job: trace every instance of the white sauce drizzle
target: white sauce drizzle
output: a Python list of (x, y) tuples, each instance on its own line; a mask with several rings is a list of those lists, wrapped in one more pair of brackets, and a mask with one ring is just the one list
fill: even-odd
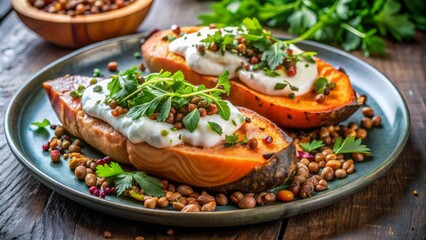
[[(109, 124), (116, 130), (125, 136), (133, 143), (137, 143), (146, 142), (154, 147), (161, 148), (169, 147), (184, 143), (194, 146), (205, 147), (211, 147), (224, 140), (226, 135), (231, 135), (242, 126), (244, 119), (238, 109), (229, 102), (228, 102), (231, 112), (230, 117), (228, 121), (221, 118), (219, 114), (210, 115), (200, 118), (198, 126), (192, 133), (187, 129), (183, 129), (172, 131), (173, 125), (169, 123), (152, 120), (144, 116), (139, 119), (134, 120), (123, 115), (115, 118), (111, 113), (112, 110), (104, 101), (109, 92), (107, 85), (112, 79), (108, 79), (100, 82), (87, 88), (84, 92), (82, 98), (82, 106), (85, 113), (93, 117), (101, 119)], [(210, 129), (207, 122), (214, 122), (221, 126), (223, 131), (222, 136)], [(102, 86), (102, 91), (96, 92), (92, 89), (97, 85)], [(161, 134), (167, 131), (168, 135)]]

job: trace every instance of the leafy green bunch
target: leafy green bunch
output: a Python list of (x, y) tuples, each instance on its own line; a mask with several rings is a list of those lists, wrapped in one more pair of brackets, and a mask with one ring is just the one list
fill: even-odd
[[(179, 71), (173, 74), (167, 71), (161, 71), (158, 73), (152, 73), (144, 77), (143, 82), (139, 83), (138, 79), (139, 75), (137, 71), (137, 67), (133, 67), (113, 77), (110, 83), (108, 83), (109, 99), (115, 100), (122, 107), (129, 109), (126, 116), (136, 120), (144, 116), (150, 117), (157, 112), (157, 121), (162, 122), (166, 120), (172, 107), (178, 109), (187, 106), (192, 98), (197, 96), (209, 103), (215, 103), (218, 109), (218, 113), (224, 120), (229, 120), (230, 114), (230, 109), (227, 102), (221, 99), (222, 94), (229, 94), (230, 90), (229, 75), (229, 70), (219, 76), (218, 81), (215, 87), (208, 89), (204, 85), (196, 86), (186, 81), (183, 73)], [(200, 111), (196, 108), (185, 116), (182, 121), (184, 126), (191, 132), (195, 130), (198, 125), (200, 118)]]
[(426, 5), (420, 0), (371, 0), (362, 0), (356, 1), (342, 0), (223, 0), (211, 5), (212, 13), (199, 15), (199, 18), (204, 26), (214, 22), (219, 26), (236, 26), (247, 17), (255, 17), (268, 26), (273, 27), (282, 27), (290, 33), (298, 36), (295, 41), (310, 39), (338, 44), (346, 51), (362, 48), (366, 56), (384, 53), (384, 40), (380, 37), (391, 37), (398, 41), (413, 38), (415, 28), (426, 30)]

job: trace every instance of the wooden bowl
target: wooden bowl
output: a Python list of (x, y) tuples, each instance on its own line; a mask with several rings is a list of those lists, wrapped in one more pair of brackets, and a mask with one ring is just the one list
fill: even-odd
[(26, 0), (12, 0), (13, 7), (24, 24), (29, 28), (47, 41), (60, 46), (72, 48), (81, 47), (96, 42), (107, 39), (129, 34), (135, 32), (148, 13), (151, 7), (153, 0), (138, 0), (122, 8), (103, 13), (88, 15), (79, 15), (73, 17), (66, 15), (45, 12), (34, 7)]

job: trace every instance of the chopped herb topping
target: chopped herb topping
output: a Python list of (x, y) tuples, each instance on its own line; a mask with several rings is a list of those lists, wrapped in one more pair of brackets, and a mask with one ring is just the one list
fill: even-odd
[[(208, 125), (210, 129), (220, 135), (224, 134), (223, 133), (222, 127), (218, 124), (217, 123), (208, 121)], [(234, 123), (233, 119), (232, 122)]]
[(44, 128), (45, 127), (50, 126), (50, 121), (47, 119), (43, 119), (43, 121), (41, 122), (32, 122), (31, 125), (36, 126), (40, 128)]
[(227, 147), (231, 147), (235, 145), (240, 144), (242, 145), (247, 144), (248, 140), (247, 136), (244, 136), (243, 140), (239, 141), (239, 137), (238, 135), (234, 133), (233, 135), (225, 135), (225, 142), (224, 146)]

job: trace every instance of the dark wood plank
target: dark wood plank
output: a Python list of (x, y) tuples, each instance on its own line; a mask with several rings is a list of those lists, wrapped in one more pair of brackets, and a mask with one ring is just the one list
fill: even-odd
[[(418, 33), (416, 42), (408, 44), (402, 44), (387, 42), (387, 56), (380, 58), (365, 58), (359, 53), (354, 54), (370, 63), (388, 76), (397, 86), (407, 102), (411, 115), (411, 126), (410, 137), (404, 150), (391, 170), (367, 189), (334, 205), (296, 217), (290, 219), (286, 230), (283, 239), (325, 239), (335, 237), (341, 238), (372, 239), (426, 239), (426, 202), (425, 198), (426, 192), (426, 108), (425, 104), (426, 88), (426, 56), (422, 53), (426, 52), (426, 47), (423, 43), (426, 39), (426, 33)], [(419, 191), (419, 197), (412, 194), (413, 190)]]
[(10, 0), (3, 0), (0, 5), (0, 24), (1, 22), (12, 9), (12, 5)]

